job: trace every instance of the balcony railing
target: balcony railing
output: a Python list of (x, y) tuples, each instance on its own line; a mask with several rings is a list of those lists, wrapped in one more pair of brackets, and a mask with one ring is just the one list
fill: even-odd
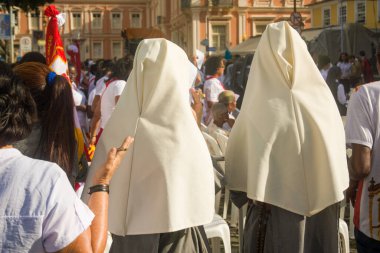
[(233, 3), (233, 0), (208, 0), (208, 6), (215, 7), (232, 7)]
[(207, 6), (212, 7), (232, 7), (233, 5), (233, 0), (209, 0), (205, 1), (197, 0), (181, 0), (181, 9), (194, 7), (198, 7), (203, 6), (203, 7)]
[(186, 8), (190, 8), (191, 6), (191, 0), (181, 0), (181, 9)]

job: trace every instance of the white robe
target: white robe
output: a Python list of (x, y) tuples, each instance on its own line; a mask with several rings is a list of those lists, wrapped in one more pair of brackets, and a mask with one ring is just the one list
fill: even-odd
[(227, 187), (233, 190), (246, 192), (249, 198), (270, 204), (301, 215), (310, 216), (337, 202), (341, 201), (344, 197), (343, 192), (348, 186), (348, 173), (345, 152), (345, 141), (343, 124), (333, 97), (309, 53), (305, 43), (296, 31), (286, 22), (281, 22), (268, 25), (266, 30), (263, 34), (255, 54), (248, 80), (245, 96), (240, 113), (231, 131), (226, 152), (226, 175)]
[(116, 107), (99, 141), (86, 185), (90, 186), (96, 168), (104, 162), (107, 150), (114, 146), (118, 146), (125, 137), (129, 135), (134, 136), (135, 140), (126, 158), (121, 164), (114, 176), (110, 185), (109, 228), (110, 233), (122, 236), (127, 235), (165, 233), (210, 223), (214, 213), (214, 182), (212, 162), (205, 142), (193, 116), (189, 102), (189, 90), (190, 86), (188, 60), (184, 51), (175, 44), (163, 39), (143, 40), (137, 49), (134, 62), (134, 67)]

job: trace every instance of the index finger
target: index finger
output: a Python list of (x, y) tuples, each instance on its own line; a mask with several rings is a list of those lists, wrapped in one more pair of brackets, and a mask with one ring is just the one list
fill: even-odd
[(134, 142), (134, 138), (130, 136), (129, 136), (127, 137), (126, 137), (121, 145), (117, 150), (116, 156), (114, 162), (116, 166), (118, 166), (123, 158), (124, 158), (127, 152), (126, 152), (129, 148), (132, 143)]

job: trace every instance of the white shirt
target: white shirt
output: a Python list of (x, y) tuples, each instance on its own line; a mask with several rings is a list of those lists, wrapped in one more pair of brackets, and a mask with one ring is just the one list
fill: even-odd
[(88, 78), (89, 82), (88, 84), (89, 86), (88, 91), (89, 93), (93, 90), (95, 89), (95, 80), (96, 76), (90, 73)]
[(338, 62), (337, 65), (341, 70), (342, 72), (341, 78), (344, 79), (346, 79), (350, 77), (351, 73), (351, 63), (347, 62)]
[(23, 155), (16, 149), (0, 149), (0, 185), (1, 189), (0, 194), (0, 252), (55, 252), (67, 246), (89, 227), (94, 217), (89, 208), (77, 197), (68, 180), (66, 175), (60, 167), (53, 163), (40, 160), (32, 159)]
[(221, 134), (226, 136), (227, 138), (229, 135), (229, 133), (225, 130), (219, 127), (215, 124), (213, 123), (215, 122), (211, 122), (208, 126), (207, 129), (207, 133), (211, 136), (216, 140), (217, 138), (217, 134)]
[(320, 69), (320, 72), (324, 80), (326, 81), (328, 73), (331, 67), (331, 63), (329, 67), (330, 68), (324, 69)]
[(104, 91), (106, 86), (105, 83), (108, 78), (107, 76), (103, 76), (103, 77), (99, 79), (96, 83), (95, 91), (96, 90), (95, 96), (100, 96), (102, 95)]
[(116, 103), (115, 102), (115, 98), (116, 96), (120, 96), (125, 86), (126, 82), (123, 80), (115, 80), (110, 83), (105, 89), (103, 94), (101, 98), (101, 120), (100, 127), (104, 129), (105, 126), (111, 116), (113, 111), (114, 111)]
[[(372, 152), (371, 171), (367, 177), (358, 184), (363, 186), (359, 188), (357, 196), (361, 196), (359, 202), (358, 198), (355, 205), (355, 214), (354, 219), (355, 227), (368, 236), (380, 242), (379, 229), (374, 227), (371, 234), (371, 226), (377, 226), (379, 222), (378, 219), (380, 212), (378, 201), (380, 194), (375, 192), (372, 205), (369, 196), (369, 191), (368, 189), (371, 185), (371, 180), (373, 179), (375, 185), (380, 183), (380, 126), (379, 122), (380, 110), (380, 82), (376, 82), (361, 86), (357, 93), (353, 94), (349, 102), (345, 128), (346, 132), (346, 143), (349, 145), (354, 143), (363, 145), (370, 148)], [(371, 216), (373, 217), (369, 217), (369, 210), (372, 209)], [(360, 217), (355, 216), (359, 214)]]
[(206, 125), (208, 125), (212, 118), (211, 109), (212, 108), (208, 108), (207, 101), (213, 102), (214, 103), (218, 102), (218, 98), (219, 94), (225, 90), (221, 82), (216, 78), (211, 78), (205, 81), (203, 91), (205, 95), (205, 98), (206, 102), (203, 108), (203, 120)]
[[(86, 105), (86, 97), (84, 93), (79, 89), (77, 87), (74, 82), (73, 84), (72, 82), (72, 91), (73, 95), (74, 103), (75, 106)], [(77, 111), (78, 118), (81, 128), (87, 130), (87, 117), (86, 112), (78, 110)]]
[(346, 105), (347, 101), (347, 99), (344, 88), (343, 84), (339, 84), (338, 86), (337, 93), (337, 98), (340, 104), (345, 105)]

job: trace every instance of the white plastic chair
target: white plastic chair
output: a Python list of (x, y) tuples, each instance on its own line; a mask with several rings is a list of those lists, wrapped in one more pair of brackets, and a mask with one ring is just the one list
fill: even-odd
[[(211, 136), (208, 134), (204, 132), (202, 132), (204, 138), (208, 147), (211, 156), (220, 157), (221, 157), (223, 161), (217, 162), (218, 167), (214, 165), (214, 172), (218, 172), (219, 177), (221, 174), (224, 178), (224, 158), (222, 153), (218, 145), (216, 140)], [(219, 191), (215, 196), (215, 209), (217, 213), (219, 210), (221, 196), (221, 192)], [(217, 175), (215, 174), (215, 179), (218, 184), (218, 181), (223, 181), (223, 178), (216, 177)]]
[(339, 219), (339, 230), (340, 248), (340, 252), (343, 253), (349, 253), (350, 251), (349, 240), (349, 236), (348, 227), (346, 223), (343, 219)]
[[(225, 153), (228, 141), (228, 137), (222, 134), (217, 133), (216, 136), (217, 137), (216, 139), (219, 146), (223, 154), (224, 156), (225, 154)], [(230, 225), (232, 226), (236, 226), (238, 223), (238, 216), (239, 210), (235, 205), (231, 203), (231, 218)], [(226, 187), (225, 191), (225, 195), (223, 211), (223, 216), (221, 216), (225, 219), (227, 218), (228, 208), (230, 200), (230, 192)]]
[[(224, 247), (224, 252), (227, 253), (231, 253), (231, 249), (230, 232), (229, 227), (225, 220), (220, 216), (214, 213), (214, 217), (212, 222), (208, 224), (204, 225), (205, 232), (208, 239), (212, 239), (211, 241), (212, 245), (212, 252), (215, 253), (219, 253), (220, 251), (220, 245), (219, 240), (220, 238), (222, 240)], [(217, 241), (213, 239), (217, 239), (218, 239)]]
[(217, 139), (216, 139), (219, 146), (223, 154), (225, 154), (226, 149), (228, 140), (228, 137), (222, 134), (217, 133), (216, 136), (217, 134)]
[(104, 252), (105, 253), (109, 253), (112, 243), (113, 242), (112, 237), (110, 232), (107, 232), (107, 239), (106, 246)]

